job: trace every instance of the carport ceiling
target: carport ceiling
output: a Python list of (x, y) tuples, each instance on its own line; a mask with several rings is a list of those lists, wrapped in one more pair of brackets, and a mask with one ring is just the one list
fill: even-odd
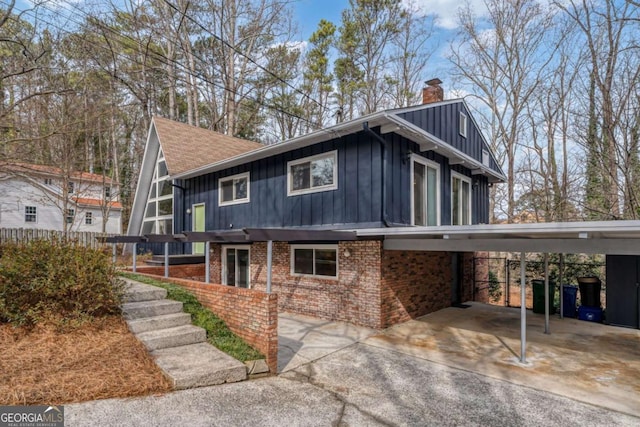
[(467, 252), (475, 251), (558, 253), (578, 253), (632, 255), (640, 255), (640, 221), (603, 221), (583, 222), (481, 225), (426, 227), (381, 228), (357, 230), (358, 237), (384, 237), (384, 248), (388, 250), (410, 250)]

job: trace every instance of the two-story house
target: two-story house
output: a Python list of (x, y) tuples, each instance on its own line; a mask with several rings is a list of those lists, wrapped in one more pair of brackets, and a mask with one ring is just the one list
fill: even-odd
[(82, 231), (116, 233), (121, 233), (121, 218), (122, 206), (119, 200), (119, 190), (117, 182), (101, 175), (84, 172), (74, 172), (66, 173), (60, 168), (35, 164), (2, 162), (0, 166), (0, 227), (50, 230), (59, 231)]
[[(444, 101), (439, 81), (433, 80), (423, 91), (423, 105), (377, 112), (274, 145), (263, 146), (156, 117), (151, 125), (128, 234), (171, 233), (244, 229), (331, 230), (377, 230), (365, 239), (350, 241), (305, 240), (301, 238), (273, 243), (272, 281), (281, 309), (380, 328), (473, 298), (473, 253), (390, 251), (382, 247), (388, 227), (432, 227), (489, 223), (489, 186), (504, 180), (504, 175), (463, 99)], [(211, 281), (228, 285), (257, 288), (265, 288), (267, 247), (264, 241), (239, 241), (211, 244)], [(181, 244), (181, 250), (188, 253), (203, 253), (204, 244)]]

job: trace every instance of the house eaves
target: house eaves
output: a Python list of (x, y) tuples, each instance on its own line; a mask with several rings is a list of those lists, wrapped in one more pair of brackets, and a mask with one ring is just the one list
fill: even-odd
[(218, 171), (294, 150), (325, 141), (332, 138), (338, 138), (350, 134), (361, 131), (365, 122), (371, 128), (380, 126), (382, 134), (394, 132), (419, 144), (422, 151), (434, 150), (450, 160), (450, 164), (461, 164), (470, 169), (472, 173), (486, 175), (490, 182), (501, 182), (506, 181), (506, 176), (484, 165), (477, 160), (455, 148), (431, 134), (396, 115), (396, 110), (385, 110), (314, 132), (277, 144), (266, 146), (195, 169), (170, 176), (174, 179), (186, 179)]
[(362, 229), (354, 230), (359, 238), (379, 237), (384, 239), (384, 248), (388, 250), (412, 250), (435, 251), (472, 252), (484, 251), (542, 253), (579, 253), (629, 255), (640, 255), (640, 221), (631, 220), (627, 221), (603, 221), (519, 224), (488, 224), (456, 226), (411, 227)]

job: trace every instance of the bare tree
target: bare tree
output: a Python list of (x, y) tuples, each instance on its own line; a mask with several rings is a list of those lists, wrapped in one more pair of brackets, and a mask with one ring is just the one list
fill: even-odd
[(434, 51), (434, 47), (428, 43), (433, 33), (433, 17), (428, 16), (422, 11), (417, 8), (410, 2), (401, 15), (398, 33), (393, 41), (394, 50), (393, 59), (391, 66), (393, 79), (393, 90), (391, 94), (395, 107), (404, 107), (414, 105), (420, 102), (420, 91), (422, 83), (425, 77), (424, 73), (427, 63)]
[[(487, 107), (490, 117), (490, 140), (499, 160), (506, 168), (507, 180), (506, 201), (493, 199), (492, 205), (503, 211), (508, 221), (514, 221), (516, 205), (516, 163), (519, 144), (526, 144), (526, 132), (528, 124), (526, 117), (526, 108), (537, 90), (554, 55), (554, 44), (549, 44), (548, 39), (553, 30), (554, 14), (552, 10), (547, 10), (534, 0), (487, 0), (488, 14), (485, 23), (476, 17), (469, 8), (462, 10), (459, 17), (461, 42), (451, 47), (450, 61), (454, 64), (456, 77), (469, 83), (470, 92)], [(485, 31), (487, 24), (491, 29)]]

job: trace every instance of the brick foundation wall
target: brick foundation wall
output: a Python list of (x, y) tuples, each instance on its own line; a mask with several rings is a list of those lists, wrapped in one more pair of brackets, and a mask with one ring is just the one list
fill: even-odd
[[(272, 292), (278, 293), (279, 309), (330, 320), (347, 321), (358, 325), (379, 328), (380, 323), (380, 295), (379, 290), (381, 241), (361, 241), (359, 242), (339, 242), (338, 247), (338, 278), (334, 279), (291, 275), (291, 249), (289, 244), (281, 242), (274, 242), (273, 247), (272, 274)], [(251, 281), (253, 288), (266, 290), (266, 269), (267, 243), (253, 243), (251, 250)]]
[[(380, 296), (379, 292), (381, 241), (361, 241), (359, 242), (339, 242), (338, 247), (338, 279), (291, 275), (291, 246), (284, 242), (273, 242), (272, 277), (272, 292), (278, 294), (278, 305), (281, 310), (332, 320), (346, 321), (367, 327), (380, 328)], [(258, 242), (250, 245), (250, 284), (253, 289), (266, 291), (267, 242)], [(221, 246), (211, 244), (211, 282), (221, 282)]]
[(381, 305), (382, 319), (381, 327), (384, 328), (451, 306), (451, 283), (452, 279), (451, 264), (451, 254), (447, 252), (399, 251), (385, 250), (382, 254), (382, 280), (381, 284), (382, 306)]
[(473, 298), (469, 299), (477, 302), (488, 303), (490, 302), (489, 291), (489, 252), (478, 252), (476, 253), (470, 253), (464, 254), (469, 257), (465, 259), (471, 268), (471, 275), (467, 278), (465, 278), (465, 283), (470, 283), (469, 287), (473, 286), (475, 277), (475, 288)]
[(156, 279), (176, 284), (186, 289), (194, 294), (200, 303), (221, 318), (232, 331), (262, 353), (266, 357), (266, 361), (271, 373), (277, 373), (278, 333), (278, 296), (257, 290), (239, 288), (215, 284), (207, 284), (202, 282), (172, 277), (166, 280), (163, 276), (150, 276)]
[[(314, 277), (291, 275), (291, 249), (289, 243), (273, 242), (272, 277), (272, 292), (278, 293), (278, 305), (281, 310), (332, 320), (345, 321), (374, 328), (383, 328), (451, 306), (452, 252), (396, 251), (383, 250), (382, 240), (343, 242), (338, 243), (338, 280)], [(253, 289), (266, 291), (267, 242), (250, 244), (250, 284)], [(474, 301), (474, 253), (465, 253), (461, 258), (462, 301)], [(221, 282), (221, 245), (211, 244), (211, 282)]]

